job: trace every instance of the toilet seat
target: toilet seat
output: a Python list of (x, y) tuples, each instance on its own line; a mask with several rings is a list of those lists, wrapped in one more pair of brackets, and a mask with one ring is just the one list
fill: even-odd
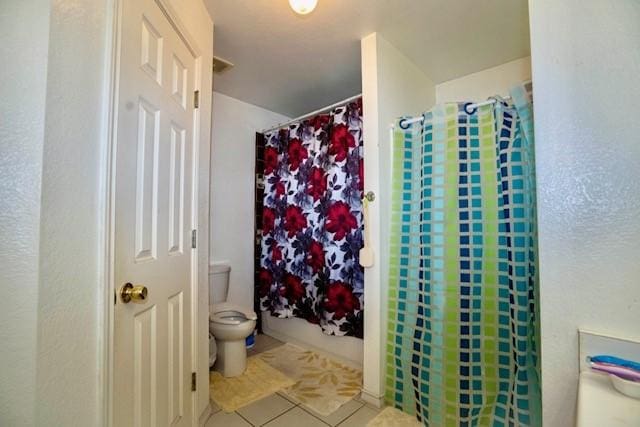
[(257, 320), (257, 314), (252, 310), (230, 303), (221, 303), (210, 306), (210, 322), (228, 325), (238, 325), (247, 321), (253, 321)]

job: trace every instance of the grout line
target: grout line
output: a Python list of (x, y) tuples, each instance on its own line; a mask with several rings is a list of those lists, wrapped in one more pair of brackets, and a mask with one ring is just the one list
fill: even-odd
[(293, 398), (286, 396), (286, 394), (281, 391), (278, 391), (274, 393), (283, 398), (296, 406), (297, 406), (301, 404), (301, 402), (296, 402), (293, 400), (292, 400)]
[[(357, 408), (352, 412), (344, 418), (338, 422), (335, 426), (337, 427), (338, 426), (365, 406), (365, 404), (354, 399), (351, 400), (354, 401), (360, 404), (361, 406)], [(311, 415), (328, 425), (330, 426), (332, 425), (328, 423), (314, 414), (310, 408), (308, 409), (303, 406), (300, 404), (300, 408)], [(345, 404), (341, 405), (341, 407), (345, 405), (350, 402), (346, 402)], [(337, 411), (341, 408), (339, 406), (339, 408), (335, 410)]]
[(258, 426), (252, 423), (239, 412), (239, 410), (234, 412), (254, 427), (258, 427), (266, 424), (285, 414), (291, 410), (298, 406), (298, 405), (282, 396), (277, 393), (279, 392), (275, 392), (275, 393), (269, 396), (265, 397), (266, 398), (275, 395), (282, 398), (293, 406), (287, 409), (283, 412), (276, 416), (259, 425)]
[(367, 406), (365, 405), (364, 405), (359, 408), (359, 409), (355, 411), (350, 415), (336, 425), (336, 427), (338, 427), (344, 424), (348, 419), (352, 417), (364, 408)]
[(283, 416), (287, 413), (291, 411), (297, 407), (297, 405), (295, 405), (293, 406), (282, 413), (271, 419), (260, 425), (262, 425), (263, 426)]
[(250, 425), (254, 427), (259, 427), (252, 423), (238, 412), (239, 411), (235, 411), (233, 412), (245, 421)]
[[(212, 415), (222, 410), (221, 406), (216, 403), (212, 398), (208, 399), (210, 400), (211, 413)], [(217, 409), (215, 411), (214, 409), (214, 405)]]
[(214, 415), (214, 413), (210, 413), (209, 417), (207, 419), (204, 423), (205, 427), (206, 425), (211, 419)]
[(331, 427), (331, 424), (328, 423), (317, 416), (308, 410), (303, 406), (299, 405), (300, 409), (317, 419), (326, 425), (330, 426)]
[(315, 418), (328, 425), (330, 425), (323, 420), (308, 409), (301, 405), (298, 406), (302, 409), (302, 410)]

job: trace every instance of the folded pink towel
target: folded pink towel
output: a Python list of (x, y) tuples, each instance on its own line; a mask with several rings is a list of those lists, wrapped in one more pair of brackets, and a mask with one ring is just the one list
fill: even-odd
[(595, 362), (590, 363), (592, 369), (602, 372), (609, 373), (628, 380), (640, 382), (640, 372), (633, 369), (622, 367), (617, 365)]

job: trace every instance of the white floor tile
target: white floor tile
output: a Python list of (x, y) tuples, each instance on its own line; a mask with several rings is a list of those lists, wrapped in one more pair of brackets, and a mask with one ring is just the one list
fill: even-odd
[(220, 411), (210, 417), (204, 427), (253, 427), (249, 423), (242, 419), (238, 414), (234, 413), (227, 413)]
[(326, 423), (332, 426), (336, 426), (363, 406), (364, 404), (355, 400), (351, 400), (345, 404), (328, 416), (324, 416), (316, 412), (304, 405), (300, 405), (305, 411), (309, 412)]
[(325, 427), (328, 425), (298, 407), (296, 407), (268, 423), (264, 427)]
[(366, 406), (366, 405), (362, 407), (349, 417), (339, 424), (339, 427), (365, 427), (369, 421), (375, 417), (381, 410)]
[(288, 400), (276, 394), (273, 394), (238, 410), (237, 412), (244, 418), (255, 426), (261, 426), (275, 418), (295, 406), (295, 405)]

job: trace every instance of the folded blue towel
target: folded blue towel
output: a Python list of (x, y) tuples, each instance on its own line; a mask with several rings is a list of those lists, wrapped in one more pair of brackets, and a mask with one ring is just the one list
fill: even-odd
[(590, 359), (591, 362), (605, 363), (609, 364), (616, 365), (640, 371), (640, 363), (620, 358), (614, 356), (604, 355), (599, 355), (595, 356), (591, 356)]

